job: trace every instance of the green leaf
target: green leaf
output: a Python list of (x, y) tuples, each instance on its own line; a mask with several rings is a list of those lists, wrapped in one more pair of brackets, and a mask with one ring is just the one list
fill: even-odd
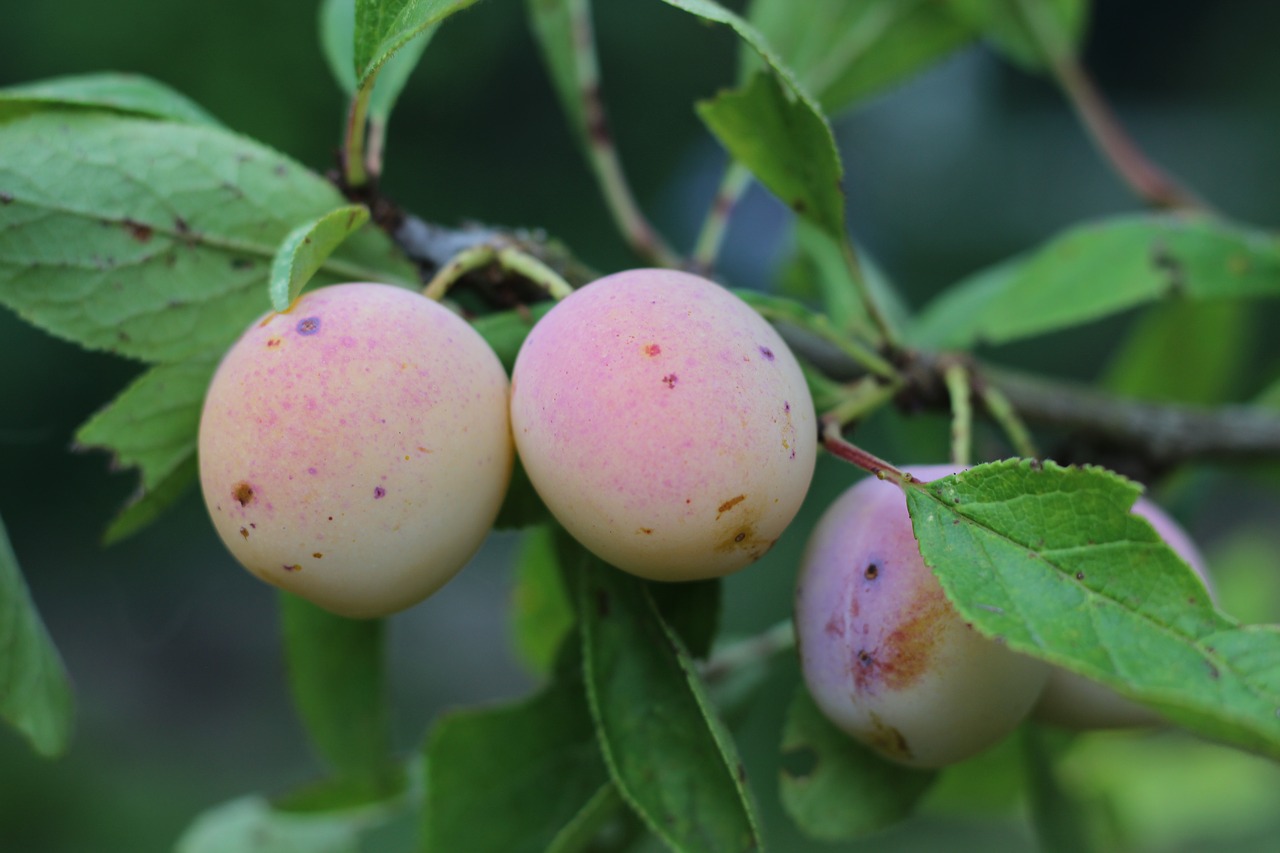
[(817, 840), (836, 841), (860, 838), (897, 823), (912, 814), (917, 804), (937, 777), (935, 771), (910, 768), (887, 761), (833, 726), (816, 706), (804, 686), (799, 687), (789, 708), (781, 743), (780, 796), (785, 810), (804, 832)]
[(288, 234), (276, 252), (271, 268), (268, 288), (273, 310), (279, 312), (286, 311), (311, 279), (335, 250), (369, 221), (369, 209), (363, 205), (348, 205), (336, 209), (307, 223), (300, 225)]
[(842, 170), (829, 124), (810, 102), (785, 90), (775, 75), (762, 72), (756, 74), (743, 89), (725, 92), (697, 104), (698, 115), (734, 158), (748, 167), (761, 184), (802, 217), (812, 222), (835, 240), (845, 241), (844, 198), (841, 188)]
[(70, 739), (74, 715), (71, 686), (59, 655), (34, 605), (2, 522), (0, 522), (0, 716), (21, 733), (40, 754), (52, 757), (64, 752)]
[(59, 77), (0, 89), (0, 122), (33, 110), (73, 107), (86, 107), (188, 123), (219, 126), (219, 122), (193, 101), (162, 83), (142, 75), (119, 73), (94, 73)]
[(486, 341), (495, 352), (509, 375), (514, 365), (515, 359), (526, 337), (538, 320), (554, 306), (554, 302), (546, 301), (534, 304), (526, 309), (505, 311), (477, 317), (472, 323), (473, 327)]
[(906, 488), (907, 501), (921, 552), (960, 614), (986, 636), (1000, 637), (1010, 648), (1085, 675), (1205, 736), (1276, 758), (1280, 756), (1280, 626), (1242, 626), (1214, 609), (1194, 572), (1167, 547), (1147, 521), (1129, 512), (1140, 487), (1100, 468), (1075, 469), (1016, 460), (979, 466), (966, 472)]
[(581, 629), (588, 699), (610, 775), (625, 800), (665, 844), (676, 850), (758, 850), (762, 844), (753, 802), (745, 783), (745, 772), (731, 737), (708, 699), (693, 662), (676, 633), (664, 623), (649, 592), (648, 585), (599, 561), (564, 535), (560, 547), (567, 574), (574, 582)]
[(1143, 215), (1114, 218), (1073, 228), (1036, 250), (966, 278), (933, 301), (919, 316), (909, 336), (913, 343), (935, 347), (964, 347), (979, 342), (999, 344), (1084, 323), (1163, 298), (1184, 297), (1191, 300), (1224, 299), (1280, 295), (1280, 241), (1268, 234), (1214, 219)]
[(275, 810), (267, 800), (259, 796), (247, 796), (220, 805), (198, 816), (176, 844), (176, 853), (324, 853), (359, 853), (361, 832), (385, 821), (388, 810), (386, 806), (338, 812), (300, 813)]
[[(795, 226), (798, 268), (793, 274), (810, 280), (826, 314), (838, 328), (849, 330), (869, 330), (871, 322), (844, 257), (841, 243), (803, 219), (796, 219)], [(909, 312), (900, 295), (884, 273), (865, 251), (859, 251), (859, 266), (877, 303), (882, 306), (892, 325), (902, 328), (909, 316)]]
[(1125, 396), (1147, 400), (1212, 405), (1233, 399), (1237, 380), (1249, 366), (1248, 361), (1254, 339), (1252, 322), (1257, 310), (1245, 301), (1202, 301), (1172, 300), (1152, 307), (1138, 322), (1108, 366), (1102, 384), (1112, 391)]
[[(970, 42), (974, 31), (941, 4), (930, 0), (808, 0), (802, 15), (796, 12), (795, 0), (752, 0), (747, 17), (830, 116), (888, 88)], [(756, 54), (743, 52), (743, 80), (762, 66)]]
[(1087, 816), (1083, 804), (1063, 786), (1053, 762), (1054, 758), (1044, 731), (1033, 725), (1025, 725), (1022, 730), (1023, 753), (1026, 770), (1027, 790), (1032, 822), (1040, 848), (1045, 853), (1084, 853), (1096, 849), (1087, 832)]
[(597, 746), (586, 702), (576, 650), (571, 644), (553, 682), (533, 698), (504, 707), (447, 714), (435, 724), (425, 748), (427, 766), (424, 850), (478, 853), (542, 853), (557, 837), (579, 823), (610, 781)]
[(681, 639), (686, 649), (694, 658), (705, 659), (710, 652), (718, 630), (722, 589), (722, 582), (720, 578), (677, 583), (654, 583), (649, 585), (649, 592), (661, 618)]
[(575, 624), (574, 610), (564, 585), (555, 540), (555, 533), (550, 525), (529, 528), (525, 533), (516, 559), (512, 609), (512, 628), (516, 650), (521, 658), (535, 673), (550, 674), (558, 650)]
[(137, 468), (144, 492), (152, 490), (195, 454), (198, 428), (204, 394), (216, 367), (215, 362), (194, 360), (176, 364), (153, 367), (137, 378), (106, 407), (91, 417), (75, 434), (76, 450), (102, 449), (112, 452), (112, 468)]
[(77, 450), (104, 450), (112, 454), (113, 469), (136, 468), (139, 474), (139, 489), (104, 534), (104, 544), (117, 542), (145, 527), (180, 497), (196, 478), (195, 458), (198, 427), (204, 394), (216, 366), (213, 362), (195, 360), (152, 368), (133, 381), (118, 397), (79, 428), (75, 438)]
[(1077, 52), (1086, 27), (1089, 10), (1089, 0), (950, 0), (949, 7), (956, 16), (981, 32), (994, 48), (1008, 59), (1028, 70), (1036, 71), (1047, 67), (1056, 55), (1072, 55)]
[[(356, 69), (354, 52), (355, 26), (355, 0), (323, 0), (320, 11), (320, 37), (324, 55), (339, 86), (349, 96), (354, 96), (357, 90)], [(369, 111), (373, 118), (385, 124), (399, 96), (436, 30), (436, 26), (429, 26), (388, 59), (377, 76), (369, 103)]]
[(509, 485), (493, 527), (498, 530), (521, 529), (550, 521), (552, 517), (550, 512), (534, 488), (517, 454), (513, 467)]
[(384, 620), (354, 620), (334, 615), (295, 596), (281, 592), (280, 602), (289, 680), (294, 703), (317, 751), (338, 775), (391, 791), (399, 786), (399, 770), (390, 759), (390, 705), (385, 675)]
[(113, 545), (145, 529), (163, 513), (185, 495), (188, 488), (195, 484), (198, 478), (198, 467), (194, 453), (150, 489), (141, 489), (131, 498), (103, 532), (102, 541), (103, 546)]
[[(474, 4), (478, 0), (355, 0), (354, 29), (354, 58), (357, 89), (363, 89), (396, 53), (453, 14)], [(421, 52), (422, 46), (415, 46), (414, 50)]]
[[(87, 347), (161, 363), (220, 355), (250, 322), (270, 308), (265, 285), (269, 261), (284, 238), (294, 228), (345, 203), (333, 185), (271, 149), (217, 127), (151, 121), (100, 113), (42, 112), (0, 123), (0, 300), (34, 325)], [(365, 280), (417, 285), (416, 273), (383, 233), (367, 228), (348, 241), (324, 264), (322, 282)]]

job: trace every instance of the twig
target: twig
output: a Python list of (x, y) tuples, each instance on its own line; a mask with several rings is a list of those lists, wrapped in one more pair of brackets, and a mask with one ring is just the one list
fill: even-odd
[(794, 627), (790, 620), (785, 620), (762, 632), (721, 648), (699, 667), (703, 678), (709, 685), (713, 685), (747, 665), (765, 660), (795, 647)]
[(951, 451), (952, 461), (958, 466), (967, 468), (970, 464), (970, 455), (972, 440), (972, 412), (970, 400), (971, 390), (968, 369), (960, 361), (952, 361), (943, 369), (944, 380), (948, 390), (952, 414), (952, 444)]
[(599, 182), (610, 212), (625, 238), (634, 251), (648, 262), (667, 267), (681, 266), (680, 258), (669, 248), (645, 217), (634, 197), (625, 178), (603, 106), (598, 62), (595, 51), (592, 20), (588, 0), (571, 0), (574, 55), (574, 65), (583, 111), (589, 160)]
[(1004, 392), (988, 383), (981, 383), (977, 390), (987, 411), (1005, 433), (1017, 454), (1025, 458), (1042, 458), (1027, 428)]
[(901, 387), (901, 383), (892, 381), (887, 382), (874, 376), (865, 376), (843, 387), (840, 401), (824, 415), (824, 419), (833, 421), (844, 427), (863, 419), (890, 401)]
[(1045, 57), (1054, 76), (1096, 147), (1120, 178), (1141, 198), (1154, 207), (1173, 210), (1206, 211), (1209, 207), (1192, 192), (1150, 160), (1124, 128), (1112, 109), (1076, 57), (1071, 47), (1053, 19), (1046, 14), (1040, 0), (1018, 0), (1023, 18)]
[(886, 461), (854, 445), (842, 437), (840, 424), (832, 419), (825, 418), (820, 421), (820, 437), (823, 447), (835, 456), (849, 462), (882, 480), (889, 479), (900, 485), (905, 485), (916, 481), (912, 475), (898, 469)]
[(365, 159), (365, 148), (369, 100), (372, 86), (370, 85), (356, 92), (350, 103), (344, 135), (342, 154), (343, 178), (347, 188), (357, 189), (363, 187), (368, 181)]
[(738, 161), (732, 161), (726, 169), (703, 224), (691, 260), (692, 269), (706, 273), (714, 268), (732, 213), (751, 183), (752, 173)]
[(436, 301), (441, 300), (453, 284), (469, 272), (495, 265), (500, 269), (517, 274), (534, 283), (554, 299), (562, 299), (573, 292), (573, 288), (553, 270), (534, 257), (511, 246), (480, 244), (463, 250), (440, 269), (422, 291), (425, 296)]

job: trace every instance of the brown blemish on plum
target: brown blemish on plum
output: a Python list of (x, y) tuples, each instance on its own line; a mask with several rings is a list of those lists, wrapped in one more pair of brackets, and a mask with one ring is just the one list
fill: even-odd
[(717, 514), (717, 521), (719, 516), (731, 509), (746, 499), (746, 494), (740, 494), (727, 500), (718, 507)]
[(950, 607), (943, 591), (939, 587), (919, 595), (910, 603), (903, 618), (892, 631), (873, 647), (858, 651), (850, 663), (849, 670), (857, 692), (867, 691), (874, 692), (881, 686), (894, 691), (900, 691), (910, 686), (928, 671), (937, 645), (941, 642), (946, 614)]
[(374, 490), (374, 498), (379, 499), (383, 498), (386, 494), (386, 489), (381, 486), (376, 486)]
[(677, 383), (678, 378), (675, 373), (665, 375), (662, 379), (662, 381), (669, 389), (673, 389)]
[(648, 527), (639, 527), (637, 530), (638, 533), (645, 535), (650, 535), (653, 533), (653, 529)]
[(308, 336), (316, 334), (320, 329), (321, 319), (317, 316), (311, 316), (303, 319), (299, 321), (296, 327), (296, 331), (301, 335)]
[(282, 567), (286, 572), (296, 572), (301, 570), (302, 568), (300, 564), (295, 564), (291, 565), (287, 564), (283, 564)]
[(654, 343), (650, 343), (643, 348), (643, 352), (650, 357), (655, 357), (661, 353), (661, 348), (659, 344)]
[(875, 748), (884, 754), (902, 760), (911, 760), (913, 756), (907, 741), (900, 731), (884, 722), (875, 712), (870, 712), (871, 730), (868, 734), (867, 741)]
[(246, 481), (241, 481), (234, 486), (232, 492), (232, 496), (243, 508), (255, 500), (255, 493), (252, 487)]
[(266, 344), (267, 348), (275, 348), (280, 346), (282, 342), (281, 338), (276, 337), (268, 340)]
[(323, 556), (322, 552), (314, 552), (311, 556), (316, 559), (321, 559)]
[(249, 537), (249, 532), (247, 528), (241, 527), (239, 530), (240, 536), (241, 534), (243, 538), (248, 539)]
[(879, 566), (874, 562), (868, 564), (867, 568), (864, 571), (864, 578), (868, 580), (875, 580), (879, 574)]
[(762, 345), (758, 347), (759, 351), (764, 358), (769, 361), (774, 361), (775, 356), (771, 349)]

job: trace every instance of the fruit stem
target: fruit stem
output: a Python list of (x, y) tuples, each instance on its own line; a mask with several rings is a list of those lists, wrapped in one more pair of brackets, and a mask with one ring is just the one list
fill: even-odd
[(442, 266), (424, 288), (423, 294), (429, 298), (438, 301), (444, 297), (451, 286), (468, 273), (493, 264), (504, 270), (515, 273), (542, 287), (553, 298), (559, 300), (573, 292), (572, 286), (548, 266), (531, 255), (511, 246), (498, 247), (491, 244), (482, 244), (459, 251), (450, 261)]
[(823, 416), (825, 420), (832, 420), (844, 427), (863, 419), (890, 401), (900, 388), (902, 383), (895, 382), (885, 383), (875, 376), (865, 376), (842, 387), (840, 401)]
[(796, 643), (794, 627), (790, 619), (780, 622), (760, 633), (731, 643), (720, 648), (704, 663), (699, 667), (701, 676), (708, 685), (714, 685), (745, 666), (769, 659), (794, 648)]
[(569, 0), (573, 34), (573, 67), (578, 88), (584, 126), (580, 129), (584, 136), (589, 162), (598, 180), (607, 206), (624, 238), (635, 252), (647, 261), (665, 267), (680, 267), (681, 260), (666, 244), (645, 217), (631, 191), (622, 168), (603, 105), (599, 69), (594, 42), (593, 26), (588, 0)]
[(801, 303), (786, 298), (743, 289), (735, 289), (734, 293), (744, 300), (766, 319), (775, 324), (781, 322), (808, 332), (834, 347), (869, 372), (884, 379), (895, 381), (899, 380), (899, 371), (886, 359), (869, 347), (850, 335), (840, 331), (826, 315), (812, 311)]
[(691, 265), (694, 270), (706, 274), (713, 270), (728, 227), (729, 220), (739, 201), (751, 184), (753, 174), (739, 161), (733, 161), (728, 164), (704, 221), (691, 258)]
[(1007, 435), (1015, 451), (1019, 456), (1027, 458), (1042, 458), (1025, 424), (1003, 391), (993, 385), (984, 382), (978, 384), (977, 391), (987, 411)]
[(882, 480), (892, 480), (901, 487), (917, 481), (913, 476), (849, 442), (842, 436), (840, 423), (825, 416), (820, 421), (820, 440), (825, 449), (837, 457), (849, 462)]
[(846, 234), (841, 242), (842, 256), (849, 274), (857, 289), (867, 315), (883, 338), (885, 344), (895, 350), (901, 345), (897, 334), (880, 305), (862, 269), (850, 237)]
[(972, 429), (971, 386), (968, 369), (959, 361), (953, 361), (944, 367), (944, 380), (949, 394), (952, 413), (951, 436), (951, 460), (959, 467), (969, 467), (971, 457)]

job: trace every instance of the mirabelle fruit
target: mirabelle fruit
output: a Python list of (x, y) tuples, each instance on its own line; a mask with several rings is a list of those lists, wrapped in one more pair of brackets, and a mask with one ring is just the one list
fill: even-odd
[[(835, 725), (890, 759), (916, 767), (941, 767), (975, 755), (1004, 738), (1025, 718), (1044, 688), (1050, 665), (1014, 652), (977, 632), (957, 614), (920, 554), (901, 489), (893, 483), (870, 477), (853, 486), (829, 507), (812, 534), (798, 579), (794, 619), (804, 679), (817, 705)], [(922, 466), (906, 469), (925, 481), (955, 472), (955, 467)]]
[(733, 572), (763, 556), (793, 518), (812, 479), (816, 452), (816, 420), (809, 391), (797, 362), (779, 335), (741, 299), (706, 279), (677, 271), (642, 269), (607, 276), (573, 293), (551, 310), (532, 330), (518, 354), (512, 377), (512, 425), (518, 452), (533, 485), (553, 514), (574, 537), (603, 560), (644, 578), (667, 581), (713, 578)]
[(303, 295), (288, 312), (270, 314), (252, 325), (224, 357), (208, 390), (199, 429), (199, 468), (204, 499), (219, 535), (235, 557), (256, 576), (343, 616), (379, 617), (413, 605), (444, 585), (475, 553), (495, 518), (507, 487), (514, 455), (509, 429), (507, 377), (495, 355), (475, 330), (446, 308), (412, 291), (381, 284), (354, 283), (324, 288)]
[[(1032, 712), (1032, 717), (1041, 722), (1073, 729), (1093, 729), (1159, 725), (1165, 721), (1153, 711), (1121, 696), (1112, 689), (1070, 671), (1053, 667), (1043, 693)], [(1205, 561), (1187, 533), (1156, 504), (1145, 498), (1139, 498), (1131, 511), (1146, 519), (1171, 549), (1192, 568), (1205, 586), (1206, 599), (1212, 599), (1212, 589), (1205, 568)]]

